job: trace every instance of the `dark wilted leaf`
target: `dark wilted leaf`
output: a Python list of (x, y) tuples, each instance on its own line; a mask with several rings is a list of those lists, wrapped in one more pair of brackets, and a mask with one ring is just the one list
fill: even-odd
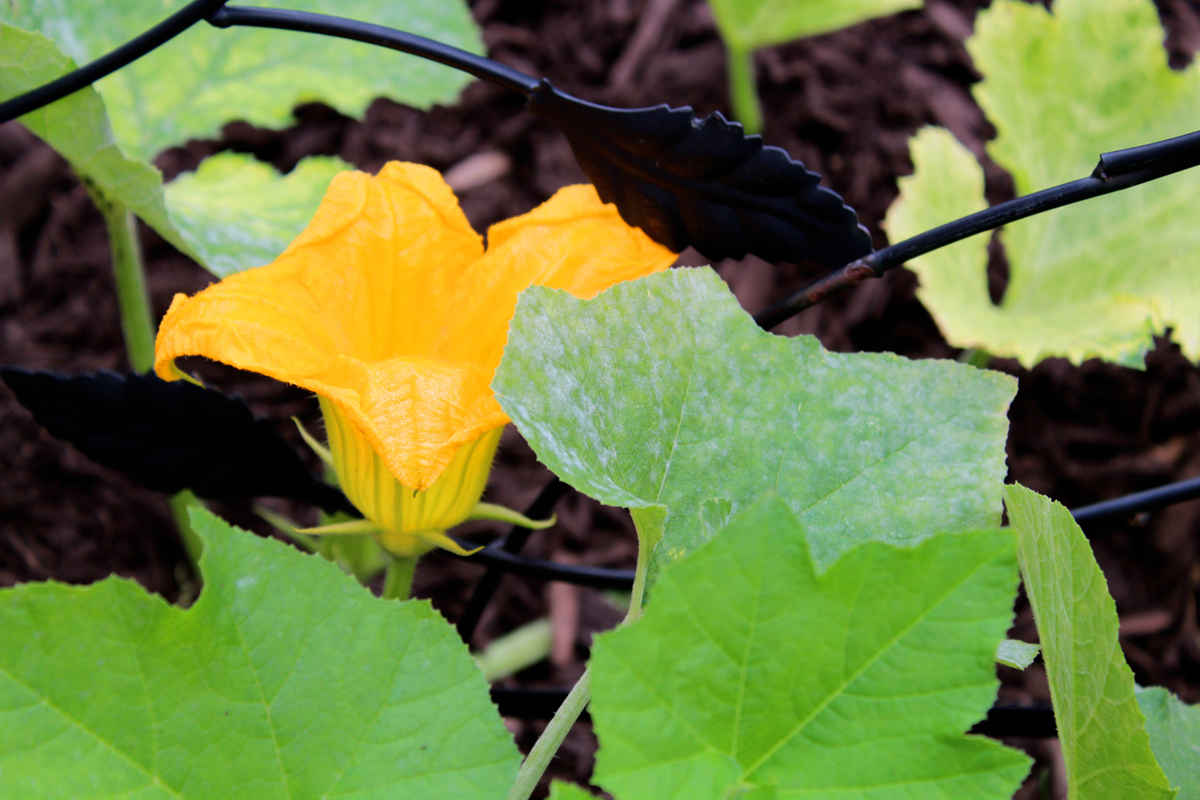
[(174, 493), (188, 488), (203, 498), (224, 499), (274, 496), (314, 504), (330, 512), (355, 511), (340, 491), (315, 478), (290, 446), (267, 420), (256, 419), (243, 401), (182, 381), (168, 383), (152, 375), (120, 375), (108, 372), (72, 377), (5, 367), (0, 374), (21, 403), (50, 434), (73, 444), (96, 463), (121, 471), (155, 491)]
[(760, 136), (744, 136), (741, 124), (727, 121), (719, 112), (697, 120), (690, 107), (672, 109), (665, 105), (642, 109), (620, 110), (592, 104), (564, 94), (545, 81), (529, 95), (529, 109), (558, 127), (569, 141), (577, 159), (604, 201), (615, 203), (626, 221), (639, 227), (658, 242), (677, 252), (690, 245), (712, 260), (745, 257), (749, 252), (771, 262), (817, 261), (835, 268), (872, 252), (870, 236), (838, 194), (819, 186), (820, 177), (778, 147), (764, 147)]

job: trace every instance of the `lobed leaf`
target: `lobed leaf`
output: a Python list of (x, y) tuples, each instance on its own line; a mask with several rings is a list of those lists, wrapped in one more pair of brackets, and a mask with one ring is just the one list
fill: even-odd
[[(164, 192), (160, 173), (149, 162), (162, 148), (218, 133), (223, 124), (238, 118), (262, 125), (288, 125), (295, 104), (320, 100), (357, 117), (376, 96), (386, 96), (420, 107), (453, 100), (469, 77), (432, 62), (380, 51), (367, 45), (293, 33), (242, 29), (220, 31), (202, 23), (127, 67), (87, 89), (22, 118), (22, 122), (64, 156), (93, 191), (130, 209), (179, 249), (220, 276), (272, 261), (307, 224), (339, 162), (323, 159), (303, 162), (286, 178), (244, 156), (227, 155), (195, 176), (184, 176)], [(44, 83), (107, 52), (182, 7), (184, 0), (122, 0), (116, 3), (0, 3), (0, 98), (7, 99)], [(482, 48), (468, 10), (459, 1), (430, 5), (408, 0), (356, 0), (350, 4), (325, 0), (296, 0), (272, 5), (350, 15), (417, 32), (478, 53)]]
[(5, 799), (98, 798), (249, 800), (340, 798), (492, 800), (503, 795), (515, 777), (519, 755), (488, 697), (488, 687), (455, 632), (426, 602), (379, 601), (326, 561), (236, 530), (204, 511), (193, 511), (193, 526), (206, 543), (201, 564), (206, 587), (190, 611), (172, 607), (123, 578), (111, 578), (86, 588), (37, 583), (0, 591), (0, 773)]
[[(1191, 211), (1200, 200), (1200, 180), (1186, 172), (1014, 223), (1002, 233), (1011, 278), (1000, 306), (991, 304), (985, 278), (987, 237), (980, 236), (913, 260), (909, 265), (922, 280), (918, 294), (954, 346), (974, 347), (1030, 365), (1058, 355), (1077, 363), (1095, 357), (1139, 368), (1155, 337), (1169, 329), (1187, 357), (1200, 361), (1200, 284), (1194, 277), (1200, 230)], [(1178, 72), (1170, 69), (1162, 43), (1164, 34), (1152, 0), (1055, 0), (1052, 13), (1038, 4), (999, 0), (980, 14), (968, 48), (985, 79), (973, 91), (998, 132), (987, 153), (1012, 175), (1019, 195), (1088, 176), (1102, 153), (1167, 138), (1200, 128), (1200, 64)], [(921, 131), (910, 145), (917, 174), (901, 181), (901, 195), (888, 213), (886, 228), (895, 242), (984, 207), (982, 171), (972, 155), (946, 132)]]
[(545, 464), (565, 481), (605, 503), (631, 508), (642, 533), (660, 563), (692, 550), (766, 489), (774, 490), (805, 525), (816, 563), (824, 568), (860, 541), (915, 543), (937, 532), (998, 524), (1008, 405), (1015, 389), (1012, 378), (945, 361), (913, 361), (888, 354), (835, 354), (824, 351), (814, 337), (781, 338), (758, 329), (714, 272), (706, 268), (673, 270), (615, 286), (588, 302), (538, 286), (522, 292), (493, 387), (502, 406)]
[(1176, 796), (1154, 756), (1145, 728), (1145, 719), (1135, 698), (1133, 676), (1119, 646), (1117, 609), (1087, 539), (1066, 508), (1017, 484), (1006, 488), (1007, 512), (1018, 537), (1021, 571), (1037, 625), (1062, 749), (1070, 800), (1098, 800), (1119, 797), (1168, 800)]
[(1179, 790), (1176, 800), (1200, 800), (1200, 705), (1186, 705), (1177, 697), (1161, 687), (1136, 689), (1137, 705), (1146, 718), (1146, 727), (1152, 751), (1173, 787)]
[(336, 158), (312, 157), (302, 160), (290, 174), (280, 175), (271, 166), (246, 155), (227, 152), (204, 159), (195, 173), (185, 173), (166, 186), (165, 190), (170, 219), (181, 235), (209, 270), (220, 277), (273, 262), (310, 222), (334, 175), (354, 167)]
[[(372, 100), (383, 95), (419, 108), (453, 101), (470, 77), (442, 65), (360, 43), (298, 33), (240, 28), (221, 31), (201, 22), (150, 54), (96, 83), (110, 112), (117, 142), (127, 155), (148, 161), (166, 147), (185, 143), (189, 139), (215, 136), (225, 123), (238, 118), (259, 126), (280, 127), (290, 123), (295, 105), (319, 100), (352, 117), (360, 117)], [(154, 25), (185, 5), (186, 0), (112, 0), (102, 3), (26, 2), (0, 4), (0, 20), (47, 35), (77, 63), (88, 63)], [(263, 0), (258, 6), (342, 15), (399, 28), (477, 53), (483, 50), (467, 6), (459, 0), (437, 3), (400, 0)]]
[[(148, 163), (127, 157), (114, 140), (103, 100), (90, 86), (21, 118), (21, 122), (63, 156), (91, 190), (130, 209), (182, 252), (197, 257), (169, 219), (163, 198), (161, 174)], [(44, 36), (0, 23), (0, 99), (8, 99), (52, 80), (74, 69), (75, 64)], [(0, 4), (0, 19), (10, 4)]]
[(591, 657), (593, 721), (600, 743), (594, 780), (621, 800), (836, 797), (881, 800), (922, 797), (1010, 798), (1029, 768), (1029, 758), (992, 740), (963, 733), (987, 713), (998, 688), (992, 654), (1011, 621), (1017, 579), (1014, 541), (1011, 532), (996, 530), (935, 536), (913, 549), (868, 542), (846, 553), (823, 574), (816, 574), (803, 527), (779, 499), (768, 497), (741, 513), (713, 540), (663, 571), (652, 603), (638, 622), (598, 637)]
[(709, 0), (722, 38), (735, 49), (747, 51), (837, 30), (877, 16), (882, 16), (922, 6), (922, 0), (799, 0)]

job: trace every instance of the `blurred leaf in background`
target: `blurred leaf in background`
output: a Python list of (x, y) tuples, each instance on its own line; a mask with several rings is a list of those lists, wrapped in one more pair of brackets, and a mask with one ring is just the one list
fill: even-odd
[[(217, 136), (225, 123), (236, 120), (277, 128), (289, 124), (296, 104), (321, 101), (349, 116), (361, 116), (372, 100), (382, 96), (420, 108), (454, 101), (470, 76), (438, 64), (360, 43), (293, 32), (236, 28), (221, 31), (201, 22), (165, 45), (97, 83), (94, 90), (86, 90), (22, 120), (69, 160), (83, 179), (137, 213), (171, 243), (219, 275), (271, 261), (306, 225), (331, 177), (331, 162), (305, 167), (283, 180), (253, 166), (245, 176), (233, 164), (248, 164), (248, 159), (228, 161), (163, 199), (161, 176), (148, 162), (163, 149), (196, 138)], [(0, 98), (10, 98), (98, 57), (150, 27), (185, 5), (184, 0), (122, 0), (104, 3), (0, 3), (0, 21), (49, 37), (50, 43), (6, 28), (0, 37)], [(260, 5), (341, 15), (403, 29), (475, 52), (483, 51), (478, 32), (465, 4), (457, 1), (431, 4), (410, 0), (294, 0)], [(215, 213), (213, 199), (225, 195), (243, 207), (268, 209), (270, 221), (265, 224), (246, 214)]]
[(753, 55), (756, 49), (834, 31), (874, 17), (882, 16), (922, 6), (922, 0), (710, 0), (719, 31), (726, 45), (730, 83), (730, 91), (734, 117), (745, 125), (747, 132), (759, 132), (762, 128), (762, 117), (756, 91)]
[[(1186, 172), (1007, 225), (1001, 237), (1009, 268), (1008, 286), (999, 306), (991, 303), (986, 276), (988, 235), (981, 235), (912, 260), (908, 265), (921, 279), (918, 294), (951, 344), (1015, 358), (1028, 368), (1048, 357), (1064, 357), (1077, 364), (1094, 357), (1140, 369), (1155, 337), (1167, 331), (1189, 359), (1200, 362), (1200, 281), (1196, 276), (1200, 237), (1194, 209), (1200, 204), (1200, 184), (1194, 172)], [(1038, 4), (999, 0), (980, 14), (968, 48), (985, 79), (973, 91), (999, 135), (986, 146), (990, 156), (1013, 176), (1018, 196), (1088, 176), (1102, 153), (1173, 137), (1200, 128), (1200, 64), (1178, 71), (1169, 68), (1158, 12), (1151, 0), (1055, 0), (1052, 14)], [(900, 181), (901, 191), (884, 224), (894, 243), (985, 207), (983, 172), (974, 156), (947, 131), (926, 129), (909, 143), (917, 173)]]
[(353, 167), (336, 158), (317, 156), (303, 159), (291, 173), (281, 176), (274, 168), (247, 155), (226, 152), (211, 157), (202, 162), (196, 172), (183, 174), (165, 187), (169, 215), (176, 228), (210, 271), (221, 277), (249, 268), (271, 263), (311, 220), (333, 177), (339, 172)]

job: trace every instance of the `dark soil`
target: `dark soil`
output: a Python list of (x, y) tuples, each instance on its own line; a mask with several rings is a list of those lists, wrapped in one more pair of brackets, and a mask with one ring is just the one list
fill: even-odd
[[(758, 64), (768, 143), (782, 146), (817, 171), (857, 210), (879, 246), (887, 242), (878, 224), (896, 193), (896, 178), (911, 171), (906, 141), (923, 124), (945, 125), (978, 154), (993, 131), (968, 91), (977, 77), (963, 45), (982, 0), (928, 0), (926, 8), (760, 53)], [(1164, 341), (1150, 357), (1144, 373), (1094, 362), (1078, 368), (1052, 360), (1029, 372), (1003, 360), (992, 365), (1020, 378), (1009, 444), (1010, 477), (1073, 507), (1200, 474), (1200, 372)], [(319, 105), (301, 107), (294, 128), (272, 132), (233, 122), (218, 141), (195, 142), (163, 154), (158, 164), (170, 178), (209, 155), (227, 149), (249, 152), (287, 171), (308, 154), (335, 154), (371, 172), (390, 159), (417, 161), (450, 172), (468, 215), (478, 228), (532, 208), (563, 185), (585, 180), (561, 135), (523, 110), (520, 98), (479, 82), (465, 89), (460, 104), (423, 113), (380, 99), (357, 121)], [(18, 125), (0, 126), (0, 363), (69, 373), (126, 368), (103, 224), (66, 163)], [(47, 436), (5, 390), (0, 389), (0, 444), (5, 474), (0, 486), (0, 586), (49, 579), (85, 584), (116, 572), (174, 599), (188, 575), (165, 501)], [(472, 4), (492, 56), (587, 100), (624, 107), (691, 104), (698, 112), (728, 109), (722, 50), (707, 6), (698, 0), (599, 0), (595, 2), (480, 0)], [(1200, 578), (1200, 502), (1193, 501), (1153, 514), (1088, 530), (1122, 617), (1122, 645), (1140, 683), (1168, 686), (1190, 702), (1200, 701), (1200, 635), (1196, 608)], [(782, 324), (777, 333), (814, 333), (832, 351), (889, 350), (915, 358), (956, 357), (914, 295), (915, 277), (897, 270)], [(511, 685), (564, 686), (580, 674), (590, 635), (619, 617), (598, 592), (507, 577), (478, 628), (476, 647), (553, 609), (557, 658), (511, 679)], [(636, 548), (627, 515), (573, 494), (559, 504), (557, 527), (532, 537), (527, 554), (613, 567), (632, 567)], [(241, 395), (304, 451), (288, 417), (315, 418), (315, 405), (307, 393), (216, 365), (203, 366), (206, 380)], [(715, 265), (747, 309), (755, 311), (820, 274), (812, 265), (772, 265), (752, 259)], [(550, 478), (515, 432), (508, 432), (494, 475), (489, 498), (521, 509)], [(174, 292), (195, 292), (212, 278), (150, 231), (143, 230), (150, 288), (160, 314)], [(422, 562), (415, 589), (455, 620), (482, 569), (436, 553)], [(1183, 66), (1200, 43), (1200, 1), (1160, 0), (1173, 65)], [(558, 776), (583, 781), (590, 774), (594, 741), (581, 725), (553, 767)], [(1048, 701), (1044, 677), (1037, 665), (1023, 674), (1002, 668), (1005, 701)], [(1041, 759), (1022, 796), (1033, 797), (1040, 774), (1061, 793), (1060, 760), (1050, 742), (1022, 742)], [(268, 532), (247, 504), (218, 504), (216, 509), (238, 524)], [(994, 202), (1012, 196), (1011, 180), (989, 161), (988, 192)], [(1028, 607), (1021, 602), (1014, 634), (1031, 640), (1035, 635)], [(512, 722), (521, 746), (529, 747), (542, 724)], [(1004, 261), (993, 263), (996, 295), (1003, 291)], [(312, 520), (312, 509), (284, 506), (295, 518)], [(680, 263), (706, 263), (696, 253), (685, 253)]]

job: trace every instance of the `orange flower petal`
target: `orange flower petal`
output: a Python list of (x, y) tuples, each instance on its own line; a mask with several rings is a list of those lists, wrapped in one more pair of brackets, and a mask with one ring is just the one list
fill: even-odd
[(348, 172), (336, 177), (312, 223), (273, 264), (234, 275), (189, 299), (178, 294), (162, 323), (156, 344), (156, 372), (167, 381), (178, 377), (171, 364), (178, 356), (201, 355), (306, 388), (332, 401), (361, 432), (395, 478), (408, 488), (424, 491), (439, 477), (461, 446), (508, 422), (488, 386), (503, 350), (518, 293), (532, 283), (565, 289), (580, 297), (590, 297), (613, 284), (667, 268), (675, 256), (621, 220), (613, 206), (602, 204), (591, 186), (567, 187), (534, 211), (492, 227), (487, 255), (438, 172), (421, 166), (390, 163), (376, 177)]
[(336, 353), (371, 361), (403, 355), (430, 356), (452, 302), (455, 281), (482, 253), (481, 239), (468, 225), (453, 195), (435, 170), (415, 165), (389, 164), (376, 178), (356, 172), (337, 175), (309, 228), (272, 264), (233, 275), (190, 299), (177, 295), (161, 325), (156, 346), (156, 372), (169, 380), (169, 361), (182, 355), (201, 355), (302, 386), (294, 377), (316, 372)]
[(488, 251), (459, 281), (450, 319), (437, 351), (440, 357), (452, 360), (469, 360), (494, 370), (500, 360), (519, 293), (531, 284), (563, 289), (580, 298), (590, 298), (612, 285), (666, 269), (677, 256), (622, 220), (614, 205), (602, 203), (591, 185), (568, 186), (531, 212), (494, 225), (488, 232)]
[(320, 376), (322, 386), (313, 390), (332, 401), (366, 436), (391, 473), (407, 488), (423, 491), (431, 487), (462, 445), (508, 422), (489, 386), (493, 373), (474, 364), (407, 358), (368, 363), (348, 358), (338, 360), (330, 371)]

